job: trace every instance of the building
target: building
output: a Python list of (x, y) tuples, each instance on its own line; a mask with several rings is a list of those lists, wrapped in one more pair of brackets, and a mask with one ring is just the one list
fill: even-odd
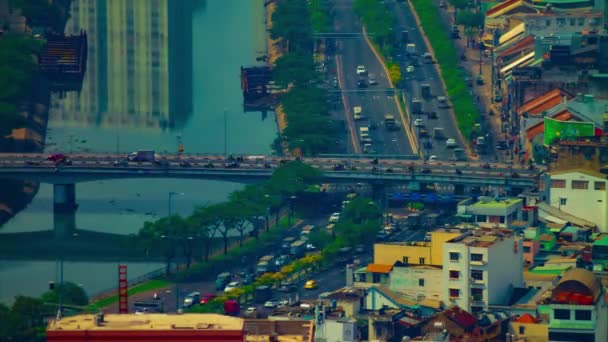
[(374, 245), (374, 263), (384, 265), (392, 265), (398, 262), (411, 265), (426, 265), (441, 266), (443, 263), (443, 243), (462, 234), (458, 229), (437, 229), (431, 232), (431, 242), (410, 242), (382, 243)]
[(507, 228), (515, 221), (523, 219), (523, 199), (517, 198), (496, 199), (491, 197), (481, 196), (478, 201), (473, 203), (472, 199), (465, 200), (458, 203), (458, 214), (465, 215), (473, 215), (474, 222), (481, 226), (485, 226)]
[(409, 266), (402, 263), (396, 263), (393, 268), (390, 274), (390, 279), (389, 288), (393, 291), (403, 295), (405, 297), (419, 301), (426, 299), (441, 301), (442, 297), (442, 267), (427, 265), (415, 265)]
[(214, 314), (185, 314), (181, 315), (153, 314), (140, 315), (130, 314), (112, 314), (102, 315), (78, 315), (51, 321), (47, 328), (47, 341), (85, 341), (89, 342), (100, 341), (186, 341), (227, 341), (240, 342), (245, 341), (244, 320), (240, 318)]
[(604, 292), (598, 278), (590, 271), (579, 268), (567, 270), (561, 279), (551, 291), (549, 297), (538, 304), (538, 312), (548, 320), (549, 340), (556, 341), (603, 342), (608, 340), (608, 326), (606, 322), (608, 318), (608, 309)]
[(539, 319), (527, 313), (526, 313), (516, 318), (509, 324), (509, 333), (514, 341), (518, 341), (523, 340), (527, 342), (543, 342), (548, 341), (548, 325), (540, 323)]
[(484, 310), (491, 304), (496, 305), (506, 304), (514, 288), (523, 287), (523, 248), (521, 239), (515, 237), (510, 229), (485, 228), (466, 233), (446, 242), (443, 248), (443, 281), (444, 301), (474, 313)]
[(357, 320), (353, 318), (339, 318), (337, 319), (324, 319), (319, 325), (315, 332), (316, 333), (314, 341), (318, 342), (355, 342), (360, 340), (360, 336), (357, 324)]
[(47, 341), (84, 341), (88, 342), (103, 341), (163, 341), (167, 342), (190, 341), (230, 341), (239, 342), (302, 341), (313, 342), (315, 326), (313, 321), (298, 319), (281, 320), (259, 319), (247, 319), (215, 314), (147, 314), (143, 315), (131, 314), (99, 314), (97, 315), (78, 315), (51, 321), (46, 329)]

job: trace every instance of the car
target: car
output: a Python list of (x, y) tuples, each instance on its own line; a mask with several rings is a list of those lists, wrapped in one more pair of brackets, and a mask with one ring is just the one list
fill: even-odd
[(423, 128), (419, 128), (418, 131), (419, 131), (418, 133), (419, 137), (428, 137), (429, 134), (427, 130)]
[(339, 213), (333, 213), (329, 218), (329, 223), (335, 223), (339, 221), (340, 219), (341, 214)]
[(455, 148), (457, 145), (457, 143), (455, 139), (454, 138), (450, 138), (446, 140), (446, 147), (449, 148)]
[(426, 174), (431, 173), (431, 170), (428, 168), (424, 168), (422, 171), (423, 174)]
[(412, 65), (410, 65), (406, 67), (406, 72), (409, 73), (413, 73), (415, 71), (415, 67)]
[(316, 250), (316, 246), (312, 245), (314, 244), (308, 243), (306, 245), (306, 249), (310, 251)]
[(269, 300), (265, 302), (264, 305), (265, 308), (275, 308), (279, 306), (279, 302), (275, 300)]
[(280, 286), (278, 289), (278, 291), (283, 292), (292, 292), (297, 290), (297, 288), (295, 284), (289, 281), (282, 281)]
[(214, 299), (217, 297), (215, 294), (207, 293), (209, 294), (205, 294), (200, 300), (200, 304), (205, 304)]
[(436, 155), (432, 155), (427, 159), (430, 161), (434, 161), (438, 160), (438, 157)]
[(191, 307), (194, 305), (199, 303), (200, 301), (200, 293), (198, 292), (193, 292), (189, 294), (184, 298), (184, 302), (183, 306), (187, 308)]
[(355, 253), (361, 254), (365, 252), (365, 246), (363, 245), (357, 245), (355, 248)]
[(224, 164), (225, 169), (226, 168), (237, 168), (239, 167), (239, 163), (235, 161), (231, 161)]
[(304, 289), (317, 289), (318, 287), (318, 285), (316, 281), (314, 280), (307, 280), (305, 284)]
[(39, 165), (41, 164), (40, 161), (37, 161), (29, 160), (25, 162), (27, 166), (28, 165)]
[(359, 75), (365, 75), (367, 72), (366, 68), (364, 67), (366, 66), (360, 65), (358, 66), (357, 66), (356, 70), (356, 74)]
[(128, 160), (124, 159), (120, 160), (116, 160), (113, 162), (113, 166), (120, 167), (126, 167), (130, 164), (128, 164)]
[(369, 86), (370, 85), (377, 85), (378, 83), (377, 79), (374, 76), (370, 75), (368, 79)]
[(190, 167), (193, 165), (188, 161), (184, 161), (186, 160), (182, 161), (179, 163), (180, 167)]
[(414, 126), (419, 127), (423, 127), (424, 125), (424, 121), (422, 119), (418, 118), (419, 119), (415, 119), (414, 124)]
[(240, 282), (236, 281), (232, 282), (231, 282), (225, 287), (224, 292), (224, 293), (228, 293), (231, 292), (236, 289), (240, 287)]
[(446, 1), (441, 1), (439, 7), (443, 9), (446, 9), (447, 8), (447, 4)]
[(357, 87), (360, 88), (366, 88), (367, 86), (367, 82), (363, 79), (361, 79), (357, 81)]
[(345, 166), (342, 164), (334, 164), (333, 166), (333, 170), (336, 171), (340, 171), (345, 170)]
[(63, 154), (59, 153), (55, 153), (57, 154), (52, 154), (47, 157), (48, 162), (49, 161), (52, 161), (58, 163), (63, 162), (63, 161), (68, 158)]
[(214, 168), (214, 164), (210, 162), (209, 162), (205, 164), (204, 163), (204, 168)]

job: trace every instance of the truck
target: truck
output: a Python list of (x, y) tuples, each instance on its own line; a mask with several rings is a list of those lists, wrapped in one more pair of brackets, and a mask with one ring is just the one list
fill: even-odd
[(394, 130), (398, 129), (398, 125), (395, 119), (394, 115), (393, 115), (388, 114), (384, 116), (384, 123), (387, 130)]
[(238, 316), (240, 312), (240, 307), (237, 301), (235, 300), (226, 300), (224, 303), (224, 311), (225, 315), (232, 316)]
[(304, 240), (299, 240), (291, 244), (290, 254), (297, 258), (304, 256), (304, 255), (306, 251), (306, 241)]
[(421, 84), (420, 88), (421, 92), (421, 96), (426, 99), (430, 98), (432, 97), (431, 92), (431, 88), (430, 84)]
[(365, 118), (362, 113), (362, 107), (360, 106), (357, 106), (353, 107), (353, 119), (356, 120), (361, 120), (365, 119)]
[(158, 155), (153, 151), (149, 150), (139, 150), (141, 151), (136, 151), (131, 153), (127, 158), (129, 161), (138, 162), (154, 162), (158, 159)]
[(223, 290), (227, 284), (231, 281), (231, 274), (228, 272), (224, 272), (220, 274), (217, 277), (215, 282), (216, 290), (219, 291)]
[(422, 114), (422, 103), (420, 100), (414, 99), (411, 103), (411, 113), (414, 114)]
[(256, 271), (259, 275), (260, 274), (268, 272), (272, 272), (276, 269), (275, 268), (274, 256), (269, 255), (261, 257), (256, 267)]
[(410, 43), (406, 45), (406, 53), (411, 56), (417, 55), (416, 54), (416, 45), (411, 43)]
[(445, 138), (444, 129), (440, 127), (435, 127), (434, 126), (432, 135), (433, 139), (437, 139), (437, 140)]

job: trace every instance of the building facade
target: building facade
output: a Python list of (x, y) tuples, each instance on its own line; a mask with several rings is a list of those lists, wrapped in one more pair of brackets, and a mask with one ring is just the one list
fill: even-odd
[(523, 287), (523, 248), (521, 239), (515, 237), (510, 229), (481, 229), (471, 233), (467, 233), (444, 243), (443, 256), (443, 296), (446, 303), (459, 306), (470, 312), (474, 313), (487, 309), (489, 304), (505, 305), (514, 287)]

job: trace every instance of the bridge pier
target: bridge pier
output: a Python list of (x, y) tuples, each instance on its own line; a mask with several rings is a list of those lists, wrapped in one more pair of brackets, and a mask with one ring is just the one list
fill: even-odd
[(76, 201), (75, 184), (54, 184), (53, 191), (54, 214), (63, 213), (72, 213), (76, 211), (77, 207)]
[(53, 216), (53, 224), (54, 236), (56, 240), (61, 240), (63, 241), (69, 238), (73, 238), (76, 233), (76, 215), (74, 211), (67, 213), (59, 213), (55, 212)]

